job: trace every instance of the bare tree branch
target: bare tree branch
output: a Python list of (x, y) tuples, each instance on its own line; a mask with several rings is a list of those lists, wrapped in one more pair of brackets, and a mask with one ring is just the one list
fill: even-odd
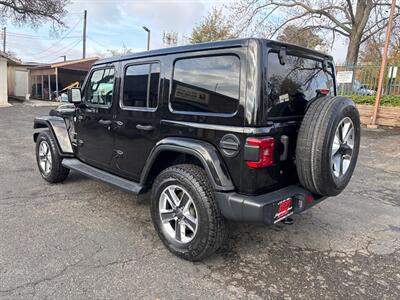
[(344, 36), (349, 37), (350, 35), (346, 32), (341, 31), (341, 30), (336, 27), (325, 26), (321, 25), (310, 25), (305, 27), (305, 28), (314, 29), (324, 29), (338, 33)]
[(344, 31), (351, 32), (351, 28), (350, 28), (346, 26), (331, 14), (327, 11), (334, 9), (340, 10), (343, 11), (343, 7), (333, 5), (325, 7), (323, 8), (325, 9), (314, 9), (311, 7), (302, 2), (291, 0), (292, 3), (281, 3), (273, 1), (271, 1), (271, 4), (277, 5), (283, 7), (300, 7), (310, 14), (322, 15), (328, 18), (329, 19)]
[(345, 0), (347, 1), (348, 9), (349, 10), (347, 10), (350, 15), (351, 21), (353, 25), (356, 22), (353, 8), (351, 0)]
[[(386, 27), (388, 26), (388, 22), (386, 22), (381, 26), (379, 26), (374, 30), (368, 34), (366, 35), (361, 39), (361, 43), (363, 43), (365, 42), (372, 37), (382, 30)], [(400, 16), (400, 13), (399, 13), (395, 15), (394, 18), (396, 18)], [(388, 20), (388, 18), (385, 19)]]
[(309, 14), (308, 13), (308, 12), (305, 13), (301, 15), (297, 16), (296, 16), (287, 20), (284, 22), (274, 30), (270, 37), (271, 38), (273, 38), (278, 31), (280, 30), (289, 23), (295, 20), (300, 19)]
[(65, 7), (69, 2), (71, 0), (0, 0), (0, 22), (3, 20), (10, 20), (18, 24), (23, 24), (27, 23), (33, 26), (37, 26), (39, 24), (47, 21), (51, 21), (58, 26), (63, 26), (65, 25), (62, 19), (66, 12)]
[[(380, 33), (386, 25), (388, 19), (387, 14), (387, 9), (390, 5), (391, 0), (236, 0), (239, 4), (236, 8), (234, 15), (237, 19), (237, 26), (243, 25), (243, 28), (265, 28), (273, 38), (288, 26), (297, 26), (300, 28), (305, 28), (320, 29), (332, 33), (329, 38), (335, 40), (337, 35), (348, 38), (348, 43), (346, 61), (350, 64), (356, 64), (358, 57), (361, 44), (370, 38)], [(321, 38), (327, 39), (327, 37), (320, 33)], [(395, 17), (399, 18), (399, 12)]]

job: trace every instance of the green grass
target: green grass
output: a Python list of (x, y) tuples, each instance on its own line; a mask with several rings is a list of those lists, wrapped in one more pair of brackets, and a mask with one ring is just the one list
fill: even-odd
[[(396, 95), (390, 96), (383, 95), (380, 100), (380, 104), (381, 106), (385, 106), (400, 107), (400, 96)], [(351, 99), (357, 104), (359, 104), (374, 105), (376, 96), (370, 96), (352, 95), (348, 95), (350, 96), (345, 96)]]

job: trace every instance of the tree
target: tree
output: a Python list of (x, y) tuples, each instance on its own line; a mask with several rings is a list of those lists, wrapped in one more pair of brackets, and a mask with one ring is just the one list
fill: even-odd
[[(260, 27), (270, 32), (269, 38), (273, 37), (283, 28), (289, 24), (296, 24), (301, 27), (314, 29), (332, 33), (332, 41), (334, 41), (337, 35), (342, 36), (348, 39), (348, 44), (346, 60), (347, 64), (356, 64), (357, 62), (361, 45), (386, 28), (389, 17), (390, 0), (284, 0), (239, 0), (232, 7), (234, 13), (237, 17), (241, 31), (251, 27)], [(400, 14), (399, 9), (395, 14), (396, 19)]]
[(283, 29), (281, 33), (277, 38), (280, 41), (314, 49), (320, 46), (325, 46), (325, 41), (317, 34), (315, 29), (309, 28), (303, 28), (293, 25), (288, 25)]
[(62, 19), (66, 13), (65, 7), (69, 2), (71, 0), (0, 0), (0, 23), (6, 23), (6, 21), (11, 21), (19, 25), (26, 24), (35, 27), (47, 21), (52, 21), (53, 25), (64, 26)]
[(123, 48), (107, 49), (103, 51), (98, 51), (96, 54), (96, 56), (103, 58), (115, 56), (122, 56), (134, 53), (134, 49), (130, 48), (128, 48), (125, 44), (121, 47)]
[(164, 46), (168, 47), (177, 46), (178, 44), (178, 33), (176, 32), (165, 32), (164, 30), (163, 35), (163, 42)]
[(374, 38), (370, 38), (365, 44), (364, 48), (360, 50), (360, 57), (359, 59), (361, 63), (368, 64), (378, 65), (381, 63), (382, 57), (382, 50), (381, 52), (382, 47), (382, 43), (378, 40)]
[[(360, 51), (360, 59), (359, 59), (362, 63), (380, 65), (383, 55), (382, 51), (385, 40), (385, 31), (367, 40)], [(393, 24), (393, 32), (390, 43), (389, 47), (389, 51), (387, 61), (388, 64), (400, 64), (400, 25), (398, 21)]]
[(197, 43), (237, 38), (237, 35), (233, 31), (233, 27), (225, 18), (222, 13), (222, 10), (215, 9), (214, 7), (207, 17), (204, 18), (202, 22), (193, 29), (190, 39), (189, 39), (191, 43)]
[(388, 62), (390, 64), (395, 64), (399, 65), (400, 63), (400, 34), (397, 34), (392, 40), (392, 44), (391, 49), (389, 53)]

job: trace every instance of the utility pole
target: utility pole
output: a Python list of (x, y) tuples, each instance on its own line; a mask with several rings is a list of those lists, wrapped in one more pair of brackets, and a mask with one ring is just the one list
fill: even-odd
[(142, 27), (147, 33), (147, 50), (150, 50), (150, 31), (146, 26), (142, 26)]
[(87, 10), (84, 10), (84, 14), (83, 31), (83, 51), (82, 58), (85, 59), (86, 57), (86, 36), (87, 20)]
[(4, 27), (3, 30), (3, 51), (5, 54), (6, 50), (6, 27)]
[(385, 74), (385, 67), (387, 62), (388, 50), (390, 42), (390, 38), (393, 25), (393, 21), (394, 13), (396, 5), (396, 0), (392, 0), (391, 7), (388, 24), (387, 27), (386, 36), (386, 40), (385, 42), (383, 55), (381, 63), (380, 73), (377, 92), (375, 102), (373, 115), (371, 124), (367, 127), (373, 128), (377, 127), (376, 123), (377, 115), (379, 107), (379, 104), (382, 92), (382, 87)]

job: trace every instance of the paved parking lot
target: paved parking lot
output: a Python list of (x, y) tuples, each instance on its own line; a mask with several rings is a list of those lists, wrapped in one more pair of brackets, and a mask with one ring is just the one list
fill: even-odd
[(222, 252), (201, 263), (192, 263), (181, 260), (166, 251), (152, 227), (149, 211), (149, 204), (145, 197), (138, 200), (132, 195), (72, 173), (63, 184), (51, 185), (42, 180), (36, 168), (32, 138), (32, 122), (35, 115), (47, 114), (49, 108), (16, 104), (8, 108), (0, 108), (0, 298), (9, 299), (29, 298), (44, 299), (130, 298), (167, 299), (199, 298), (210, 299), (228, 298), (329, 299), (400, 299), (400, 130), (363, 131), (361, 152), (357, 169), (350, 185), (340, 196), (328, 200), (301, 215), (295, 216), (295, 225), (264, 226), (260, 225), (229, 223), (230, 237)]

